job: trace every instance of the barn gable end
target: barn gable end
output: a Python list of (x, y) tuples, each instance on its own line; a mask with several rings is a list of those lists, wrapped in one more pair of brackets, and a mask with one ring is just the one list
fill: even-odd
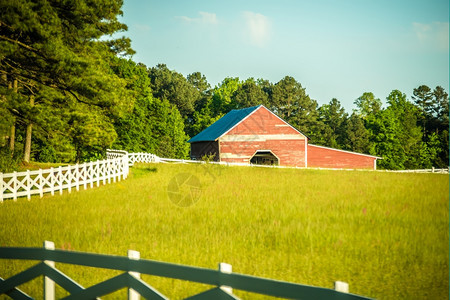
[(285, 165), (302, 167), (306, 167), (306, 156), (305, 149), (307, 142), (307, 137), (274, 114), (268, 109), (261, 105), (244, 119), (222, 135), (219, 139), (220, 157), (220, 161), (229, 162), (249, 163), (253, 156), (258, 152), (270, 151), (278, 160), (278, 165)]

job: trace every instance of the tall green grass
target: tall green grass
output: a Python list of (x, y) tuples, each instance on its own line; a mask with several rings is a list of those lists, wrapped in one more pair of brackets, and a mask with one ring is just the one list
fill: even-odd
[[(336, 280), (350, 283), (350, 292), (380, 299), (447, 299), (449, 289), (449, 175), (425, 174), (403, 174), (362, 171), (332, 171), (230, 167), (211, 165), (189, 165), (151, 164), (135, 166), (127, 180), (93, 189), (56, 196), (34, 197), (30, 200), (6, 201), (0, 206), (0, 246), (16, 246), (41, 247), (44, 240), (54, 241), (57, 248), (108, 254), (126, 255), (128, 249), (139, 250), (143, 258), (217, 269), (218, 262), (232, 263), (234, 272), (330, 288)], [(194, 194), (195, 204), (187, 207), (177, 206), (169, 199), (167, 189), (170, 182), (178, 174), (192, 174), (201, 185), (201, 194)], [(172, 299), (179, 299), (203, 290), (208, 287), (170, 279), (144, 276), (146, 281)], [(119, 272), (57, 264), (59, 268), (86, 287), (106, 279)], [(6, 278), (34, 263), (30, 262), (0, 260), (0, 276)], [(42, 279), (23, 285), (24, 290), (37, 297), (41, 297)], [(125, 290), (105, 298), (125, 298)], [(237, 295), (253, 299), (255, 295), (249, 295), (236, 291)], [(182, 195), (189, 193), (189, 189), (180, 189)], [(58, 296), (64, 295), (64, 291), (58, 290)]]

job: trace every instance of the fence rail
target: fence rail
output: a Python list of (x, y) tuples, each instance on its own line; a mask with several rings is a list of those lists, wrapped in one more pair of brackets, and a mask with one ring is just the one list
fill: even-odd
[[(44, 193), (51, 193), (53, 196), (55, 192), (61, 193), (65, 190), (71, 191), (73, 187), (78, 191), (81, 186), (85, 189), (89, 186), (104, 184), (127, 178), (129, 171), (129, 167), (137, 163), (191, 163), (204, 164), (204, 161), (162, 158), (150, 153), (129, 153), (126, 151), (108, 149), (106, 153), (107, 159), (98, 161), (55, 168), (37, 170), (33, 171), (6, 173), (0, 173), (0, 202), (6, 199), (12, 199), (16, 200), (19, 197), (29, 197), (39, 194), (42, 198)], [(426, 173), (449, 174), (449, 169), (433, 169), (413, 170), (378, 170), (382, 172), (417, 173)], [(299, 168), (294, 167), (282, 166), (255, 165), (243, 163), (213, 162), (208, 163), (229, 166), (243, 166), (273, 168)], [(354, 169), (339, 169), (344, 170), (354, 171)], [(326, 170), (337, 170), (335, 169), (323, 169)]]
[(445, 174), (449, 174), (449, 168), (444, 168), (440, 169), (436, 168), (433, 168), (429, 169), (422, 169), (404, 170), (382, 170), (387, 172), (406, 173), (434, 173)]
[(128, 156), (123, 157), (67, 166), (33, 171), (6, 173), (0, 173), (0, 202), (11, 198), (15, 200), (19, 197), (27, 197), (29, 200), (32, 195), (39, 194), (41, 198), (45, 192), (54, 195), (55, 191), (61, 193), (65, 190), (71, 191), (73, 187), (78, 191), (80, 187), (87, 188), (102, 183), (104, 184), (127, 178), (128, 172)]
[(129, 166), (133, 166), (135, 162), (136, 163), (147, 163), (160, 162), (160, 158), (154, 154), (141, 152), (135, 153), (128, 153), (127, 151), (117, 150), (107, 149), (106, 153), (107, 157), (107, 159), (112, 159), (127, 156), (128, 158), (128, 162)]
[[(54, 299), (54, 281), (70, 293), (65, 299), (91, 299), (111, 293), (126, 287), (129, 289), (129, 299), (139, 299), (139, 294), (148, 299), (168, 299), (140, 278), (140, 274), (145, 274), (207, 284), (215, 287), (199, 294), (186, 298), (191, 300), (208, 299), (240, 299), (232, 293), (233, 289), (277, 297), (293, 299), (338, 299), (347, 300), (370, 299), (365, 297), (348, 293), (348, 284), (341, 282), (335, 282), (335, 289), (344, 288), (344, 293), (336, 290), (299, 284), (234, 273), (231, 270), (231, 265), (221, 263), (218, 270), (209, 269), (149, 260), (139, 258), (139, 252), (129, 250), (128, 257), (58, 250), (54, 250), (54, 243), (46, 241), (43, 248), (26, 248), (6, 247), (0, 248), (0, 259), (38, 260), (42, 262), (26, 270), (7, 279), (0, 279), (0, 294), (6, 294), (15, 299), (33, 299), (17, 287), (39, 276), (44, 276), (44, 299)], [(89, 287), (85, 288), (66, 275), (55, 267), (55, 262), (60, 263), (124, 271), (124, 273)]]
[[(164, 162), (183, 163), (205, 164), (205, 161), (193, 160), (180, 159), (162, 158), (150, 153), (129, 153), (125, 151), (119, 150), (113, 150), (107, 149), (107, 157), (110, 158), (120, 157), (124, 155), (128, 155), (129, 159), (129, 165), (132, 166), (136, 163), (142, 162), (147, 163), (159, 162), (166, 163)], [(279, 165), (263, 165), (243, 163), (221, 162), (212, 161), (208, 164), (213, 164), (229, 166), (243, 166), (263, 168), (276, 168), (299, 169), (305, 169), (305, 167), (277, 166)], [(429, 169), (405, 170), (374, 170), (380, 172), (413, 173), (426, 173), (449, 174), (450, 170), (449, 168), (433, 168)], [(328, 168), (307, 168), (310, 169), (338, 171), (369, 171), (366, 169), (350, 169)]]

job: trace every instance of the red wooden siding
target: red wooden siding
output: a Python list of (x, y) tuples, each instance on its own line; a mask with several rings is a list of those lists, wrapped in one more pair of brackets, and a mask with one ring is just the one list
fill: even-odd
[(245, 144), (237, 142), (220, 142), (220, 160), (224, 162), (231, 162), (248, 163), (257, 150), (270, 150), (279, 160), (279, 164), (285, 166), (292, 166), (305, 167), (305, 141), (297, 140), (299, 141), (269, 140), (271, 141), (246, 142)]
[(375, 165), (376, 157), (371, 156), (363, 154), (349, 152), (335, 149), (312, 145), (309, 144), (307, 148), (308, 163), (308, 167), (327, 168), (359, 169), (375, 169)]
[[(279, 165), (284, 166), (354, 169), (376, 169), (376, 161), (377, 157), (363, 154), (308, 144), (308, 138), (263, 106), (259, 106), (231, 113), (227, 119), (211, 130), (209, 140), (195, 142), (191, 142), (191, 158), (200, 159), (203, 155), (212, 153), (216, 154), (215, 159), (223, 162), (238, 163), (248, 163), (258, 150), (262, 153), (269, 151), (278, 158)], [(236, 115), (240, 117), (236, 121)]]
[(226, 162), (233, 162), (248, 163), (257, 150), (269, 150), (278, 157), (280, 165), (291, 166), (305, 167), (305, 147), (306, 137), (269, 111), (265, 107), (261, 107), (220, 138), (219, 137), (220, 160)]

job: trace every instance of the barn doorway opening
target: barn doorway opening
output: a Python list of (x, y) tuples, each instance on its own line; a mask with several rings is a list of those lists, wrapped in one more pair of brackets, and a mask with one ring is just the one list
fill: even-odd
[(278, 157), (273, 154), (270, 150), (258, 150), (253, 156), (250, 160), (251, 165), (252, 164), (265, 165), (279, 165), (279, 161)]

